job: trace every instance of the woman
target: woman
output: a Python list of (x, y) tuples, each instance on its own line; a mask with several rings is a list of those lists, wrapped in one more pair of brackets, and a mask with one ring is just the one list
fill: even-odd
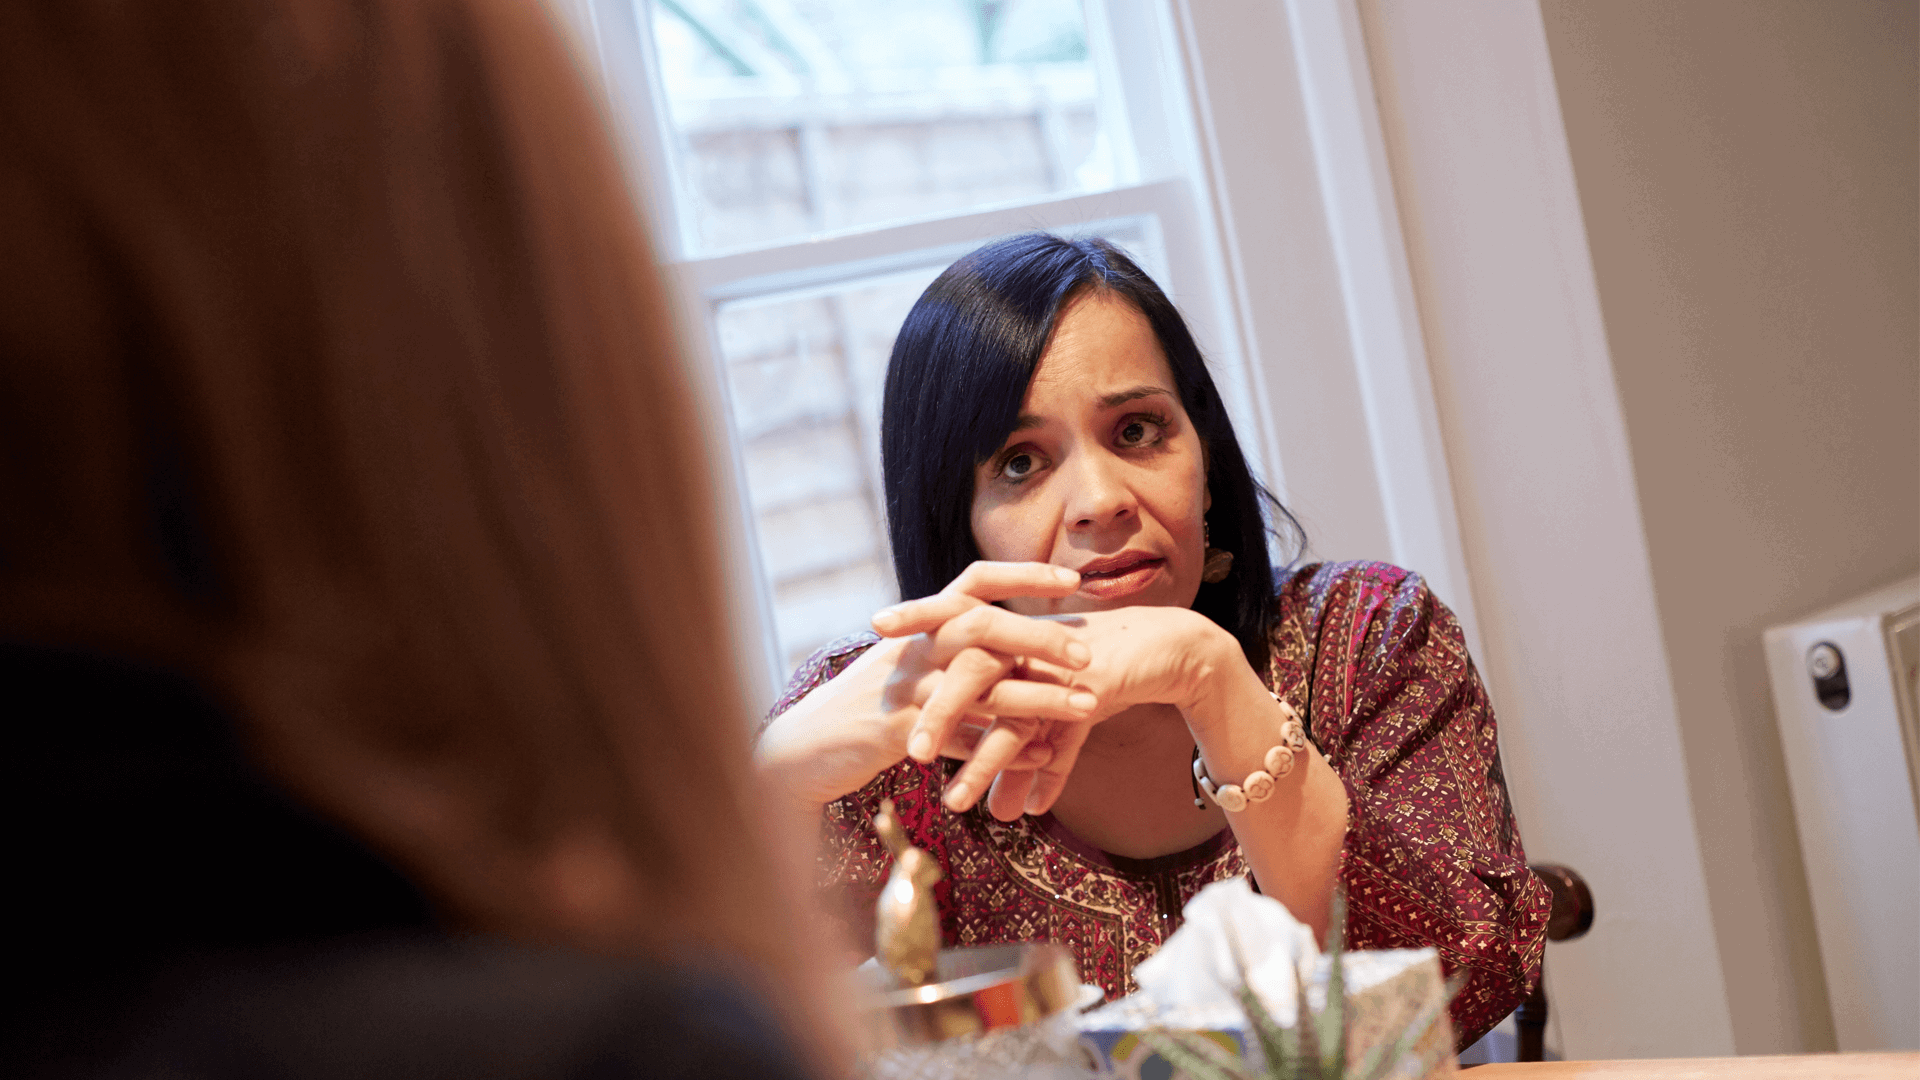
[[(1348, 889), (1348, 940), (1362, 948), (1435, 945), (1448, 968), (1472, 972), (1452, 1015), (1463, 1046), (1517, 1006), (1538, 974), (1549, 895), (1528, 872), (1501, 778), (1492, 714), (1453, 617), (1414, 574), (1379, 564), (1310, 565), (1275, 579), (1268, 560), (1262, 500), (1203, 361), (1176, 311), (1149, 278), (1109, 244), (1032, 235), (997, 242), (959, 261), (926, 290), (897, 338), (885, 389), (884, 472), (895, 565), (906, 601), (874, 616), (874, 635), (835, 642), (801, 667), (761, 738), (761, 767), (796, 806), (827, 817), (826, 875), (858, 913), (869, 905), (888, 862), (869, 825), (879, 799), (892, 798), (914, 842), (941, 860), (943, 933), (952, 946), (1047, 938), (1073, 947), (1085, 976), (1116, 996), (1133, 988), (1132, 968), (1172, 932), (1183, 903), (1208, 882), (1244, 873), (1324, 936), (1335, 882)], [(1311, 742), (1289, 728), (1300, 717)]]
[(747, 716), (731, 663), (710, 465), (644, 232), (593, 101), (541, 5), (509, 0), (189, 0), (163, 5), (50, 0), (5, 5), (0, 30), (0, 477), (0, 669), (7, 690), (10, 905), (20, 926), (0, 1055), (7, 1075), (797, 1076), (831, 1063), (832, 1025), (747, 778)]

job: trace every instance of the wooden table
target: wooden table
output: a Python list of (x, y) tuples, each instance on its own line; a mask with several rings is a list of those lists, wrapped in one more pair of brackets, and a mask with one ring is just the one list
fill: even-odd
[(1490, 1064), (1462, 1070), (1463, 1080), (1734, 1080), (1920, 1080), (1920, 1052), (1897, 1052), (1703, 1058), (1511, 1063)]

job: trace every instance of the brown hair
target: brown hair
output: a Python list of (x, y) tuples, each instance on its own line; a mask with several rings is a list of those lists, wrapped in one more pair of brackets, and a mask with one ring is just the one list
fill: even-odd
[(775, 997), (797, 1001), (806, 972), (748, 782), (748, 717), (730, 644), (716, 544), (716, 487), (693, 385), (679, 361), (662, 288), (606, 130), (543, 5), (515, 0), (188, 0), (160, 5), (50, 0), (7, 4), (0, 23), (0, 449), (0, 636), (109, 648), (164, 661), (192, 674), (231, 703), (260, 762), (307, 802), (343, 822), (415, 876), (454, 924), (615, 952), (679, 954), (700, 946), (759, 965)]

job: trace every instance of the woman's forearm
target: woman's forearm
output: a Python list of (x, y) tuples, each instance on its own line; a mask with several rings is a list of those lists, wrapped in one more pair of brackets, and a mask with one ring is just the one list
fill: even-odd
[[(1272, 796), (1226, 815), (1262, 893), (1277, 899), (1324, 940), (1347, 831), (1348, 805), (1345, 783), (1311, 743), (1285, 776), (1276, 777)], [(1214, 643), (1217, 659), (1198, 696), (1181, 707), (1200, 749), (1207, 774), (1216, 785), (1241, 784), (1248, 775), (1264, 768), (1268, 750), (1282, 742), (1286, 714), (1240, 655), (1237, 644), (1223, 633), (1224, 643)]]

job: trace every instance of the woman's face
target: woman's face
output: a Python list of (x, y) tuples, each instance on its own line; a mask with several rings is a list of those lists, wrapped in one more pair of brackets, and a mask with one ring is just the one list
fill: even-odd
[(1081, 572), (1081, 589), (1064, 600), (1011, 600), (1005, 606), (1024, 614), (1048, 614), (1142, 605), (1190, 607), (1198, 592), (1204, 556), (1203, 526), (1208, 500), (1202, 444), (1177, 396), (1170, 368), (1148, 321), (1133, 305), (1110, 293), (1091, 290), (1073, 301), (1062, 313), (1023, 400), (1020, 417), (1001, 449), (977, 469), (971, 515), (972, 533), (983, 559), (1046, 562)]

